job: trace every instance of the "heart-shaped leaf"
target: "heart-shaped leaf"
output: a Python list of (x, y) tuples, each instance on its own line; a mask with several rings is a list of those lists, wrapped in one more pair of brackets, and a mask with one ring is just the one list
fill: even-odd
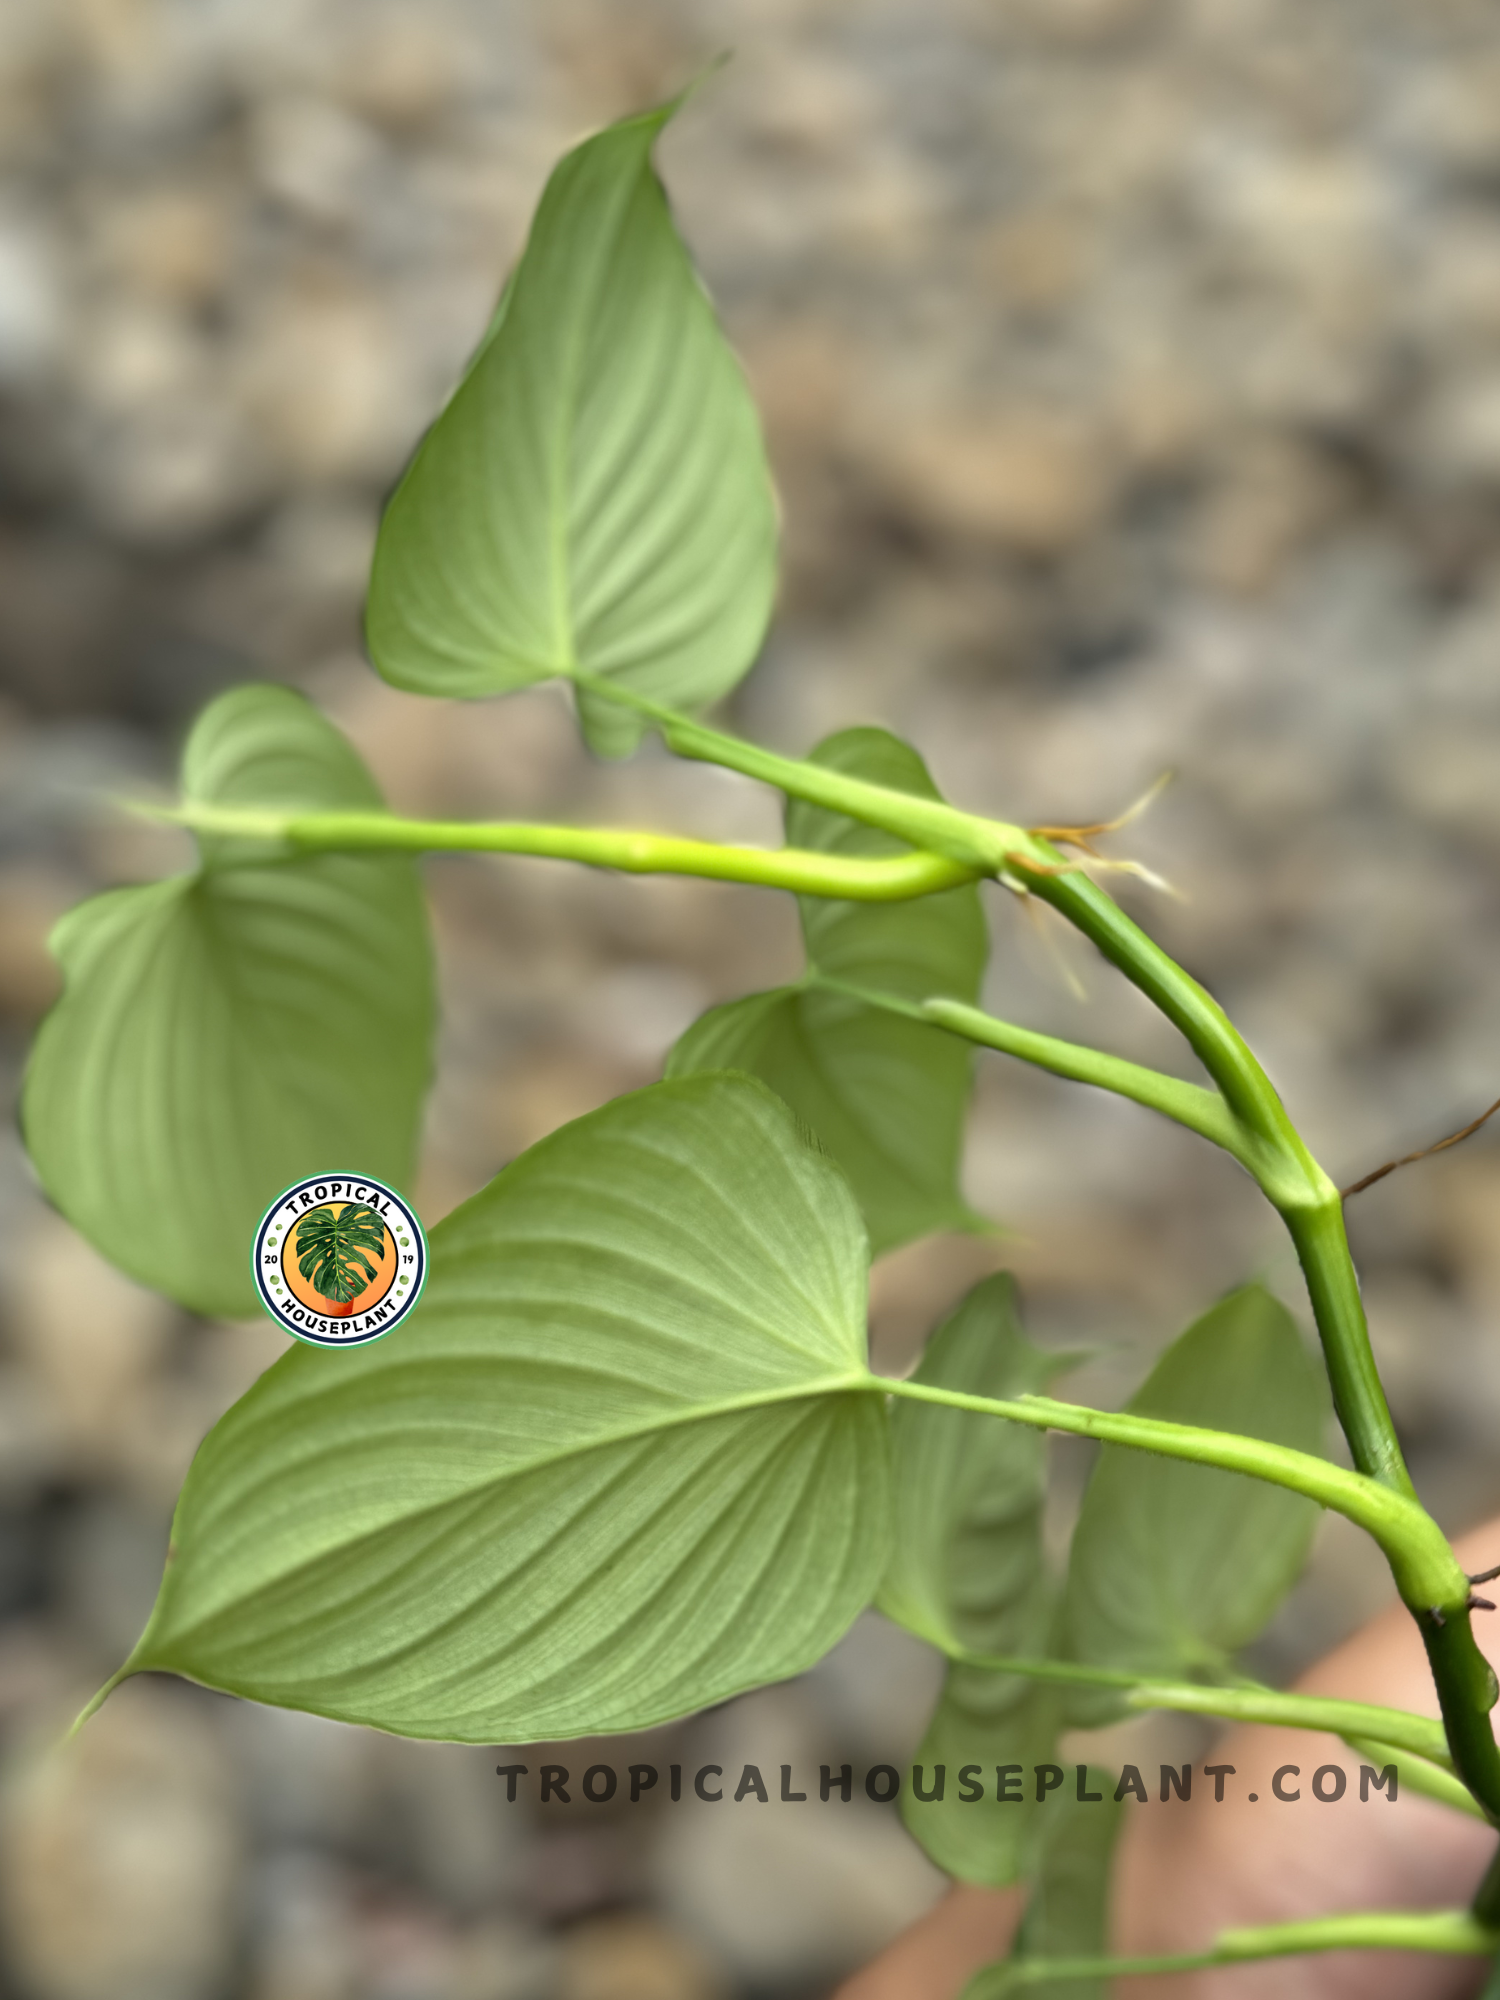
[(187, 1476), (157, 1608), (126, 1670), (163, 1669), (245, 1696), (422, 1737), (505, 1743), (645, 1727), (811, 1666), (871, 1598), (889, 1549), (888, 1424), (864, 1356), (866, 1256), (860, 1219), (841, 1175), (804, 1140), (784, 1106), (748, 1077), (706, 1077), (659, 1085), (619, 1100), (544, 1139), (434, 1230), (423, 1303), (393, 1338), (348, 1352), (299, 1347), (271, 1369), (210, 1433)]
[[(987, 937), (978, 889), (971, 885), (889, 905), (799, 898), (809, 969), (805, 983), (750, 996), (709, 1011), (685, 1033), (668, 1058), (669, 1076), (734, 1066), (761, 1077), (806, 1120), (848, 1175), (866, 1220), (875, 1256), (934, 1230), (985, 1228), (961, 1197), (957, 1178), (973, 1070), (973, 1047), (939, 1028), (868, 1004), (840, 987), (871, 989), (910, 1003), (937, 995), (976, 1000), (987, 954)], [(930, 799), (940, 797), (918, 753), (884, 730), (863, 728), (842, 731), (816, 747), (811, 760), (844, 773)], [(835, 854), (879, 857), (908, 851), (898, 839), (825, 809), (791, 800), (785, 817), (789, 844)]]
[[(1073, 1541), (1063, 1611), (1065, 1650), (1081, 1662), (1163, 1679), (1221, 1677), (1235, 1653), (1261, 1630), (1299, 1574), (1319, 1515), (1315, 1503), (1265, 1481), (1106, 1444), (1090, 1476)], [(1284, 1306), (1257, 1284), (1228, 1295), (1167, 1349), (1128, 1406), (1135, 1413), (1264, 1439), (1308, 1453), (1322, 1451), (1329, 1406), (1326, 1378)], [(1079, 1720), (1102, 1720), (1115, 1706), (1108, 1694), (1078, 1690), (1069, 1707)]]
[[(650, 158), (653, 143), (675, 104), (611, 126), (567, 155), (552, 174), (498, 313), (459, 387), (424, 441), (387, 510), (378, 540), (367, 612), (368, 645), (378, 670), (394, 684), (427, 694), (476, 697), (583, 672), (681, 709), (713, 702), (740, 681), (761, 646), (775, 591), (776, 511), (759, 426), (746, 384), (676, 231)], [(604, 699), (580, 693), (580, 716), (594, 749), (620, 755), (639, 740), (640, 719)]]
[[(114, 890), (71, 911), (51, 939), (65, 976), (64, 994), (41, 1027), (26, 1078), (22, 1114), (28, 1148), (47, 1194), (93, 1244), (130, 1275), (204, 1314), (243, 1315), (256, 1311), (249, 1256), (256, 1223), (281, 1189), (306, 1174), (348, 1166), (402, 1188), (410, 1178), (429, 1071), (434, 1008), (427, 922), (416, 864), (406, 856), (281, 855), (238, 839), (204, 839), (199, 870), (158, 884)], [(183, 759), (184, 792), (196, 804), (378, 809), (380, 793), (352, 749), (300, 694), (263, 684), (235, 689), (212, 704), (193, 729)]]
[[(885, 1613), (941, 1647), (996, 1654), (1044, 1654), (1053, 1602), (1040, 1545), (1047, 1462), (1043, 1433), (989, 1416), (910, 1401), (898, 1403), (892, 1415), (895, 1522), (892, 1556), (876, 1603)], [(938, 1865), (965, 1880), (997, 1884), (1024, 1874), (1038, 1832), (1031, 1766), (1050, 1757), (1059, 1706), (1053, 1691), (1013, 1677), (954, 1662), (916, 1759), (925, 1769), (945, 1768), (943, 1799), (920, 1803), (907, 1791), (901, 1808), (906, 1825)], [(1021, 1329), (1012, 1278), (1001, 1273), (979, 1282), (929, 1342), (913, 1379), (930, 1385), (1001, 1400), (1043, 1390), (1069, 1359), (1034, 1348)], [(996, 1766), (1025, 1765), (1024, 1798), (1001, 1801), (996, 1797)], [(986, 1785), (984, 1801), (966, 1800), (957, 1773), (977, 1765)]]
[(940, 1767), (944, 1777), (942, 1799), (925, 1803), (903, 1794), (902, 1820), (935, 1864), (959, 1880), (1000, 1887), (1031, 1873), (1055, 1798), (1037, 1799), (1035, 1767), (1053, 1762), (1062, 1709), (1056, 1688), (956, 1663), (949, 1668), (941, 1698), (914, 1761), (923, 1768), (925, 1789), (932, 1790)]
[[(1037, 1869), (1011, 1959), (1099, 1958), (1107, 1955), (1111, 1865), (1123, 1818), (1113, 1780), (1100, 1770), (1086, 1770), (1083, 1787), (1061, 1788), (1048, 1804)], [(1108, 2000), (1109, 1981), (1097, 1978), (1048, 1981), (1049, 2000)], [(982, 2000), (1007, 1988), (1000, 1967), (978, 1976), (961, 2000)]]
[[(1046, 1440), (1039, 1430), (960, 1409), (902, 1400), (891, 1414), (896, 1517), (892, 1556), (876, 1603), (885, 1614), (940, 1647), (996, 1654), (1035, 1654), (1045, 1647), (1050, 1604), (1042, 1558), (1041, 1521), (1046, 1479)], [(928, 1342), (914, 1381), (1000, 1401), (1043, 1391), (1069, 1359), (1032, 1346), (1020, 1324), (1013, 1278), (1002, 1272), (979, 1282)]]

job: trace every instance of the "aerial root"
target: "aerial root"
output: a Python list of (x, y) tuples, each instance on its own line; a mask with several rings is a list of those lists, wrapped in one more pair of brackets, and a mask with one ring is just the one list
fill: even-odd
[(1109, 858), (1099, 852), (1096, 843), (1103, 836), (1117, 831), (1144, 814), (1171, 779), (1171, 772), (1163, 772), (1131, 806), (1114, 819), (1080, 825), (1038, 825), (1027, 831), (1056, 845), (1073, 849), (1085, 856), (1093, 867), (1105, 871), (1130, 874), (1164, 893), (1180, 898), (1180, 893), (1166, 878), (1137, 860)]
[[(1479, 1116), (1461, 1129), (1424, 1148), (1388, 1162), (1339, 1192), (1342, 1200), (1346, 1200), (1378, 1182), (1398, 1169), (1420, 1161), (1458, 1144), (1478, 1131), (1500, 1108), (1499, 1098)], [(1485, 1576), (1471, 1581), (1481, 1581), (1500, 1576), (1500, 1565)]]

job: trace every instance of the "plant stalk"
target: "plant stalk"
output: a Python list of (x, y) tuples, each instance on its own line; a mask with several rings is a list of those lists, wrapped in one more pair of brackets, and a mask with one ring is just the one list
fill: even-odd
[(975, 880), (975, 871), (938, 854), (922, 852), (878, 858), (846, 857), (790, 848), (767, 850), (643, 832), (510, 822), (484, 823), (413, 820), (378, 812), (295, 813), (189, 804), (178, 809), (134, 808), (205, 836), (270, 844), (289, 853), (390, 851), (504, 853), (565, 860), (614, 871), (641, 874), (663, 873), (736, 882), (841, 900), (888, 902), (924, 897)]
[(1468, 1580), (1440, 1529), (1415, 1500), (1356, 1471), (1349, 1471), (1323, 1458), (1251, 1437), (1122, 1412), (1101, 1411), (1037, 1395), (1008, 1399), (992, 1399), (911, 1380), (871, 1377), (871, 1383), (892, 1395), (996, 1416), (1041, 1429), (1054, 1429), (1245, 1474), (1301, 1494), (1353, 1520), (1375, 1539), (1385, 1554), (1405, 1600), (1436, 1606), (1457, 1626), (1468, 1595)]
[[(674, 753), (730, 768), (958, 861), (972, 870), (1015, 880), (1067, 918), (1180, 1030), (1207, 1070), (1242, 1130), (1245, 1150), (1259, 1184), (1282, 1214), (1337, 1202), (1337, 1188), (1311, 1156), (1265, 1072), (1219, 1003), (1052, 844), (1020, 826), (989, 820), (750, 745), (605, 681), (587, 677), (583, 684), (653, 720)], [(1320, 1243), (1314, 1306), (1336, 1409), (1358, 1469), (1410, 1498), (1414, 1493), (1371, 1354), (1355, 1285), (1351, 1313), (1347, 1286)]]
[(1446, 1911), (1349, 1913), (1282, 1924), (1241, 1928), (1222, 1932), (1211, 1947), (1202, 1952), (1114, 1958), (1018, 1958), (984, 1969), (965, 1990), (963, 2000), (993, 2000), (1022, 1987), (1064, 1980), (1105, 1980), (1129, 1976), (1192, 1971), (1214, 1966), (1338, 1950), (1399, 1950), (1457, 1956), (1487, 1956), (1495, 1952), (1500, 1936), (1468, 1911)]
[(941, 1649), (954, 1662), (991, 1672), (1068, 1685), (1085, 1685), (1118, 1689), (1125, 1706), (1140, 1713), (1159, 1709), (1209, 1715), (1230, 1720), (1303, 1728), (1344, 1736), (1356, 1735), (1390, 1749), (1412, 1754), (1440, 1768), (1452, 1769), (1443, 1724), (1428, 1717), (1382, 1706), (1254, 1686), (1168, 1681), (1070, 1661), (986, 1654), (943, 1643)]
[[(198, 806), (160, 815), (211, 834), (279, 842), (287, 849), (440, 848), (539, 854), (628, 871), (685, 873), (848, 899), (887, 900), (927, 894), (988, 873), (1039, 896), (1067, 918), (1180, 1029), (1217, 1086), (1233, 1129), (1223, 1136), (1211, 1094), (1097, 1054), (1091, 1075), (1068, 1046), (1008, 1029), (1004, 1040), (949, 1017), (940, 1025), (1146, 1102), (1230, 1147), (1286, 1220), (1302, 1261), (1338, 1413), (1358, 1471), (1354, 1476), (1309, 1458), (1322, 1472), (1299, 1479), (1250, 1461), (1275, 1449), (1252, 1440), (1224, 1440), (1213, 1453), (1149, 1442), (1118, 1429), (1146, 1421), (1058, 1405), (992, 1406), (994, 1414), (1226, 1465), (1229, 1446), (1245, 1461), (1231, 1466), (1308, 1492), (1366, 1526), (1387, 1554), (1401, 1594), (1422, 1629), (1456, 1766), (1492, 1820), (1500, 1824), (1500, 1757), (1489, 1720), (1496, 1684), (1468, 1628), (1467, 1582), (1441, 1534), (1417, 1504), (1374, 1362), (1336, 1188), (1307, 1150), (1266, 1074), (1219, 1004), (1059, 850), (1034, 833), (745, 744), (606, 681), (579, 675), (579, 682), (653, 720), (675, 753), (718, 764), (901, 837), (919, 851), (885, 860), (728, 848), (665, 836), (584, 829), (405, 821), (383, 814), (274, 814)], [(891, 1392), (955, 1400), (915, 1384), (889, 1384)], [(1335, 1494), (1324, 1476), (1355, 1483)], [(1374, 1505), (1376, 1488), (1397, 1505)], [(1500, 1907), (1500, 1879), (1490, 1899)]]

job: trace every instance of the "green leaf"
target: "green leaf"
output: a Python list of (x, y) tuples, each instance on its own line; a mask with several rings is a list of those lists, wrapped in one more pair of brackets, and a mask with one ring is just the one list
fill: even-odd
[[(293, 1180), (323, 1170), (349, 1167), (403, 1188), (410, 1180), (429, 1070), (434, 1008), (428, 928), (416, 864), (406, 856), (285, 856), (243, 840), (204, 839), (199, 870), (158, 884), (114, 890), (71, 911), (51, 939), (66, 980), (62, 997), (41, 1027), (26, 1077), (22, 1119), (31, 1156), (48, 1195), (93, 1244), (130, 1275), (202, 1313), (236, 1316), (258, 1309), (248, 1264), (254, 1229), (268, 1204)], [(351, 748), (300, 694), (262, 684), (233, 690), (213, 703), (194, 727), (183, 758), (184, 791), (196, 803), (366, 809), (382, 805), (376, 786)]]
[(323, 1298), (341, 1304), (350, 1302), (376, 1277), (376, 1269), (362, 1252), (369, 1251), (380, 1259), (385, 1249), (385, 1224), (376, 1212), (363, 1204), (347, 1203), (338, 1211), (327, 1205), (308, 1210), (298, 1219), (295, 1230), (295, 1244), (300, 1272)]
[[(1046, 1439), (1041, 1431), (958, 1409), (903, 1400), (893, 1410), (891, 1422), (896, 1521), (892, 1556), (877, 1602), (883, 1613), (940, 1647), (996, 1654), (1034, 1654), (1045, 1648), (1050, 1605), (1040, 1542), (1046, 1479)], [(929, 1342), (913, 1379), (924, 1384), (1000, 1400), (1044, 1391), (1067, 1360), (1032, 1346), (1020, 1326), (1014, 1282), (1007, 1273), (980, 1280)]]
[[(1236, 1474), (1106, 1444), (1089, 1479), (1073, 1541), (1063, 1612), (1065, 1651), (1078, 1661), (1160, 1678), (1222, 1678), (1232, 1655), (1261, 1631), (1302, 1568), (1319, 1513), (1315, 1503), (1276, 1486)], [(1135, 1413), (1252, 1436), (1310, 1453), (1321, 1452), (1329, 1409), (1325, 1377), (1286, 1309), (1258, 1284), (1227, 1296), (1168, 1348), (1128, 1407)], [(1101, 1719), (1113, 1706), (1110, 1696), (1080, 1690), (1071, 1711), (1080, 1719)]]
[[(806, 983), (759, 994), (713, 1009), (690, 1028), (668, 1058), (668, 1075), (732, 1067), (756, 1074), (794, 1107), (848, 1174), (865, 1217), (874, 1256), (935, 1230), (985, 1228), (959, 1194), (957, 1179), (973, 1071), (973, 1047), (931, 1025), (875, 1007), (819, 981), (835, 981), (916, 1003), (935, 995), (975, 1000), (987, 955), (987, 935), (977, 887), (969, 885), (890, 906), (799, 897), (809, 970)], [(877, 783), (933, 799), (940, 797), (918, 753), (882, 729), (864, 728), (841, 731), (818, 746), (811, 761)], [(793, 846), (843, 855), (884, 856), (908, 851), (899, 839), (822, 808), (792, 800), (786, 815), (787, 839)]]
[[(1044, 1653), (1052, 1604), (1040, 1541), (1047, 1466), (1043, 1433), (977, 1413), (904, 1401), (892, 1413), (895, 1526), (892, 1554), (877, 1602), (881, 1611), (939, 1646), (993, 1653)], [(1002, 1884), (1023, 1872), (1037, 1829), (1030, 1768), (1051, 1756), (1058, 1705), (1055, 1695), (1017, 1678), (953, 1663), (916, 1761), (946, 1771), (943, 1800), (919, 1803), (910, 1790), (903, 1795), (904, 1822), (938, 1865), (966, 1880)], [(1013, 1279), (1001, 1273), (979, 1282), (929, 1342), (914, 1379), (935, 1386), (1001, 1399), (1042, 1391), (1067, 1360), (1032, 1347), (1020, 1326)], [(995, 1797), (995, 1766), (1012, 1762), (1025, 1764), (1026, 1800), (1001, 1803)], [(977, 1763), (989, 1795), (984, 1802), (966, 1802), (959, 1793), (958, 1770)]]
[[(500, 308), (464, 379), (421, 446), (387, 510), (378, 540), (366, 619), (370, 655), (386, 680), (424, 694), (471, 697), (506, 691), (554, 676), (599, 675), (675, 708), (701, 707), (728, 692), (749, 668), (762, 642), (775, 591), (776, 509), (756, 414), (745, 381), (674, 227), (650, 152), (675, 103), (609, 127), (566, 156), (552, 174)], [(644, 725), (629, 712), (580, 690), (580, 716), (591, 746), (607, 755), (632, 749)]]
[(889, 1546), (889, 1462), (884, 1398), (870, 1389), (864, 1350), (866, 1257), (860, 1221), (842, 1177), (802, 1136), (784, 1106), (747, 1077), (701, 1077), (628, 1095), (544, 1139), (432, 1232), (429, 1280), (420, 1306), (393, 1338), (347, 1352), (300, 1347), (275, 1364), (211, 1432), (189, 1470), (157, 1608), (126, 1670), (163, 1669), (243, 1696), (414, 1735), (484, 1744), (643, 1728), (808, 1667), (833, 1645), (874, 1592)]
[[(912, 1792), (903, 1792), (902, 1817), (907, 1827), (936, 1865), (960, 1880), (1002, 1887), (1030, 1873), (1054, 1798), (1037, 1803), (1034, 1767), (1054, 1761), (1062, 1705), (1055, 1688), (956, 1663), (949, 1668), (940, 1701), (915, 1758), (931, 1790), (938, 1765), (945, 1771), (943, 1800), (919, 1803)], [(982, 1799), (965, 1801), (960, 1785), (966, 1771), (985, 1790)], [(998, 1771), (1012, 1766), (1008, 1784), (1019, 1796), (998, 1798)]]
[[(1101, 1771), (1090, 1769), (1086, 1776), (1087, 1789), (1102, 1796), (1101, 1800), (1079, 1801), (1077, 1787), (1063, 1788), (1049, 1802), (1038, 1870), (1011, 1958), (1093, 1958), (1107, 1955), (1109, 1947), (1110, 1878), (1113, 1855), (1122, 1822), (1121, 1806), (1114, 1798), (1114, 1781)], [(1098, 1978), (1048, 1982), (1049, 2000), (1107, 2000), (1108, 1983)], [(981, 2000), (986, 1985), (982, 1974), (965, 2000)]]

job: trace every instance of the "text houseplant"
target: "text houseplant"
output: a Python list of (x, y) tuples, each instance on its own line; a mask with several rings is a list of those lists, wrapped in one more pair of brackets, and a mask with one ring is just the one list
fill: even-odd
[[(920, 1755), (925, 1765), (1027, 1766), (1049, 1758), (1060, 1730), (1152, 1706), (1336, 1730), (1383, 1769), (1500, 1828), (1494, 1680), (1470, 1632), (1470, 1580), (1411, 1487), (1374, 1364), (1336, 1190), (1228, 1017), (1088, 876), (1084, 845), (948, 805), (913, 749), (878, 728), (845, 729), (799, 760), (770, 753), (695, 719), (750, 669), (775, 597), (776, 514), (753, 405), (671, 221), (651, 153), (671, 106), (602, 131), (558, 165), (484, 340), (388, 506), (374, 561), (367, 638), (377, 671), (414, 695), (482, 697), (562, 676), (592, 748), (621, 757), (653, 730), (673, 753), (737, 771), (785, 795), (787, 844), (774, 852), (599, 828), (415, 822), (390, 815), (348, 744), (301, 696), (273, 685), (238, 688), (207, 709), (186, 744), (180, 809), (200, 848), (193, 873), (87, 902), (55, 934), (66, 990), (41, 1030), (25, 1082), (24, 1131), (42, 1183), (64, 1213), (123, 1270), (204, 1314), (253, 1311), (246, 1248), (277, 1190), (336, 1161), (405, 1185), (430, 1066), (434, 992), (417, 853), (488, 850), (752, 883), (798, 896), (807, 954), (799, 981), (710, 1011), (677, 1044), (663, 1079), (545, 1138), (433, 1231), (428, 1292), (396, 1338), (349, 1352), (291, 1351), (210, 1432), (186, 1479), (157, 1608), (118, 1676), (163, 1669), (236, 1694), (425, 1738), (505, 1743), (644, 1728), (813, 1665), (871, 1602), (948, 1655), (948, 1677)], [(1005, 1278), (976, 1286), (904, 1382), (871, 1373), (863, 1330), (869, 1257), (971, 1219), (956, 1174), (976, 1047), (1127, 1097), (1230, 1153), (1285, 1220), (1305, 1274), (1325, 1366), (1311, 1363), (1286, 1307), (1254, 1285), (1217, 1304), (1172, 1347), (1124, 1411), (1092, 1410), (1049, 1393), (1062, 1363), (1027, 1343)], [(1294, 1581), (1319, 1507), (1337, 1509), (1376, 1539), (1426, 1644), (1444, 1720), (1260, 1688), (1232, 1666)], [(902, 1803), (912, 1833), (959, 1878), (1035, 1885), (1017, 1953), (976, 1988), (1105, 1975), (1100, 1924), (1114, 1815), (965, 1810), (956, 1794)], [(1177, 1027), (1207, 1080), (1190, 1083), (980, 1012), (985, 881), (1046, 904), (1079, 930)], [(1468, 1910), (1342, 1915), (1207, 1939), (1193, 1964), (1357, 1945), (1491, 1956), (1500, 1950), (1500, 1864)], [(1042, 1561), (1043, 1431), (1102, 1441), (1063, 1578)], [(1329, 1395), (1354, 1469), (1321, 1455)], [(325, 1260), (331, 1297), (355, 1282), (336, 1243)]]

